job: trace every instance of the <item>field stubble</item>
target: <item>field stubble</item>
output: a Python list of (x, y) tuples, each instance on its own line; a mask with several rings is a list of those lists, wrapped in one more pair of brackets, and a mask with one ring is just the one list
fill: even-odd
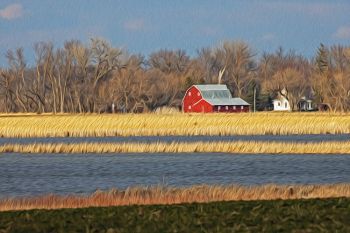
[(71, 115), (67, 114), (59, 115), (29, 115), (31, 114), (23, 115), (18, 114), (8, 115), (0, 115), (0, 137), (93, 137), (116, 136), (154, 136), (177, 135), (262, 135), (272, 134), (275, 135), (298, 134), (346, 134), (350, 133), (350, 114), (344, 113), (281, 113), (263, 112), (261, 113), (219, 114), (184, 114), (180, 113), (166, 114), (101, 114)]

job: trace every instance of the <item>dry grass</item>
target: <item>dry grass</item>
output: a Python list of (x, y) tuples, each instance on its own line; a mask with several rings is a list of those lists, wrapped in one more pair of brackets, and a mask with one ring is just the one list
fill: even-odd
[(256, 135), (273, 134), (277, 135), (282, 134), (327, 134), (350, 133), (350, 114), (340, 113), (279, 113), (266, 112), (260, 113), (220, 114), (137, 114), (71, 115), (66, 114), (60, 115), (32, 115), (28, 114), (24, 115), (17, 114), (7, 115), (0, 115), (0, 137), (61, 137), (74, 136), (85, 137), (90, 136), (94, 137), (115, 136), (184, 135)]
[(89, 196), (65, 196), (49, 195), (37, 197), (23, 198), (12, 198), (0, 200), (0, 211), (17, 210), (40, 209), (76, 208), (91, 207), (114, 206), (131, 205), (174, 204), (183, 203), (223, 201), (244, 200), (304, 199), (319, 198), (350, 197), (350, 184), (320, 185), (294, 185), (290, 186), (284, 185), (274, 185), (255, 186), (205, 186), (195, 186), (186, 188), (156, 187), (141, 187), (129, 188), (125, 190), (111, 190), (106, 192), (98, 191)]
[(182, 142), (162, 143), (158, 142), (146, 143), (74, 143), (56, 143), (10, 144), (0, 145), (0, 153), (78, 153), (188, 153), (201, 152), (205, 153), (220, 152), (226, 153), (255, 154), (350, 154), (350, 144), (348, 141), (342, 142), (322, 142), (308, 143), (286, 142), (272, 142), (250, 141), (239, 141), (235, 142)]

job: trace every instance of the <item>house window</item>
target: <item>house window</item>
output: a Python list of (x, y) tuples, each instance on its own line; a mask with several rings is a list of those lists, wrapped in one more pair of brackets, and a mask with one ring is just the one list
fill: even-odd
[(191, 92), (190, 93), (189, 91), (188, 96), (191, 96)]
[(282, 103), (278, 102), (278, 106), (281, 106), (281, 104)]
[(228, 110), (228, 106), (226, 106), (225, 109)]
[(285, 108), (287, 108), (287, 101), (285, 104)]
[(191, 110), (191, 106), (188, 106), (188, 109)]
[(245, 107), (241, 106), (241, 110), (245, 109), (243, 108)]
[(233, 110), (236, 110), (236, 106), (233, 106)]
[(221, 110), (221, 106), (218, 106), (218, 110)]

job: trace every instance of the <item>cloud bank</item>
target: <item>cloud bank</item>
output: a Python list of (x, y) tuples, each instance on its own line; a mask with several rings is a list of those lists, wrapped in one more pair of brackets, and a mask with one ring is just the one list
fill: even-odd
[(350, 39), (350, 26), (343, 26), (339, 27), (333, 36), (338, 39)]
[(20, 4), (11, 4), (2, 9), (0, 9), (0, 18), (6, 19), (7, 20), (11, 20), (22, 17), (24, 13), (23, 8), (24, 7)]

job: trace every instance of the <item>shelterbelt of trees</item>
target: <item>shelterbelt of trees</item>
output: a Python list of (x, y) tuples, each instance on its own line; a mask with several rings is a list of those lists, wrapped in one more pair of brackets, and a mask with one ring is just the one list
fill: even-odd
[(187, 88), (193, 84), (210, 84), (218, 82), (218, 74), (220, 70), (225, 70), (222, 79), (222, 83), (227, 84), (234, 96), (238, 96), (251, 103), (253, 102), (253, 90), (256, 89), (258, 110), (266, 110), (271, 102), (273, 97), (285, 89), (292, 109), (296, 110), (298, 101), (303, 97), (312, 98), (315, 103), (327, 103), (333, 111), (350, 111), (350, 46), (335, 45), (328, 47), (321, 44), (312, 59), (308, 59), (292, 51), (284, 52), (282, 48), (273, 53), (256, 54), (247, 43), (239, 41), (226, 41), (213, 48), (201, 48), (195, 57), (191, 57), (183, 50), (158, 50), (146, 57), (138, 54), (130, 54), (125, 50), (113, 47), (105, 39), (95, 38), (87, 45), (75, 40), (67, 41), (62, 48), (55, 48), (51, 42), (42, 42), (34, 44), (35, 64), (31, 66), (27, 65), (22, 48), (7, 51), (6, 56), (9, 64), (5, 67), (0, 67), (0, 112), (35, 112), (39, 113), (50, 112), (86, 113), (91, 112), (101, 113), (106, 112), (149, 112), (163, 106), (176, 107), (180, 108), (183, 95)]

